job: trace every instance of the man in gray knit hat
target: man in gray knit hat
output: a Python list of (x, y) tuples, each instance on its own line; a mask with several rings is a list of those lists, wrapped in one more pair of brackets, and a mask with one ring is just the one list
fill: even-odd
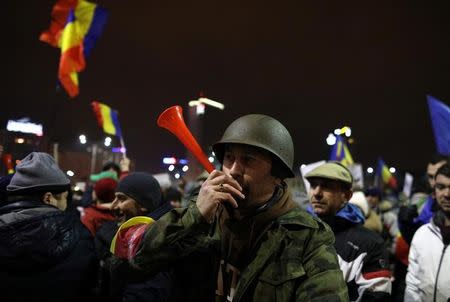
[(52, 157), (48, 153), (32, 152), (22, 160), (16, 168), (16, 172), (7, 188), (8, 193), (10, 196), (9, 200), (19, 200), (26, 196), (31, 196), (33, 200), (37, 200), (56, 207), (61, 210), (65, 210), (67, 206), (67, 198), (70, 187), (70, 181), (60, 169)]
[(0, 282), (2, 286), (2, 297), (7, 301), (24, 301), (31, 297), (37, 301), (79, 301), (84, 298), (88, 298), (95, 280), (96, 262), (92, 238), (89, 232), (81, 223), (78, 217), (65, 212), (70, 182), (49, 154), (37, 152), (32, 152), (17, 165), (15, 173), (7, 187), (8, 201), (0, 203), (0, 268)]

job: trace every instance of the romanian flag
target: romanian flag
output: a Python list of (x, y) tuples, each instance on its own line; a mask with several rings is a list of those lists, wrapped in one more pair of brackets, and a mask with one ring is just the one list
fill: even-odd
[(152, 218), (144, 216), (137, 216), (128, 220), (121, 225), (112, 240), (110, 248), (110, 252), (116, 256), (123, 259), (130, 259), (134, 257), (138, 249), (139, 245), (142, 240), (145, 231), (148, 226), (149, 225), (153, 224), (154, 220)]
[[(58, 73), (58, 79), (71, 98), (79, 94), (78, 72), (81, 72), (86, 66), (85, 59), (89, 54), (102, 31), (107, 19), (107, 11), (95, 4), (82, 0), (59, 0), (55, 5), (52, 11), (52, 22), (49, 29), (40, 35), (41, 40), (61, 49), (61, 55)], [(63, 20), (65, 20), (64, 26), (61, 25)]]
[(117, 136), (122, 138), (122, 134), (118, 118), (118, 113), (117, 111), (102, 103), (94, 101), (92, 104), (93, 110), (96, 116), (99, 126), (102, 127), (105, 133)]
[(392, 188), (396, 189), (397, 187), (397, 180), (390, 172), (388, 167), (380, 157), (378, 160), (376, 174), (383, 183), (388, 185)]
[(345, 142), (344, 141), (341, 136), (337, 135), (337, 140), (332, 149), (330, 156), (330, 160), (334, 161), (338, 161), (347, 167), (353, 164), (354, 164), (353, 158), (352, 157)]

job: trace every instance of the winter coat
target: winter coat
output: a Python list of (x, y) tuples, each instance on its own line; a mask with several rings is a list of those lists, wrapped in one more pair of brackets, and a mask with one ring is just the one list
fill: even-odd
[(97, 266), (92, 237), (88, 230), (83, 226), (76, 215), (70, 215), (52, 206), (36, 201), (20, 201), (0, 206), (0, 277), (1, 301), (80, 301), (90, 298), (95, 281)]
[(439, 219), (434, 218), (431, 222), (420, 227), (415, 234), (412, 241), (409, 254), (409, 264), (406, 279), (405, 302), (416, 301), (448, 301), (450, 297), (450, 250), (448, 244), (444, 244), (441, 232), (439, 228)]
[[(336, 253), (333, 246), (334, 239), (330, 228), (324, 223), (298, 208), (295, 208), (271, 222), (262, 234), (248, 266), (243, 268), (235, 289), (234, 301), (348, 301), (347, 290), (337, 260)], [(141, 246), (132, 260), (132, 265), (140, 270), (150, 274), (173, 266), (177, 272), (182, 301), (214, 301), (219, 267), (221, 235), (217, 223), (209, 224), (202, 217), (194, 200), (186, 209), (174, 209), (149, 227), (145, 232)]]
[(102, 207), (102, 205), (92, 205), (82, 209), (80, 217), (81, 221), (89, 230), (93, 236), (94, 236), (103, 223), (116, 220), (112, 210), (108, 208)]
[(352, 204), (347, 204), (333, 217), (325, 220), (331, 227), (335, 235), (335, 246), (339, 261), (339, 264), (347, 284), (349, 296), (351, 301), (389, 301), (392, 289), (391, 274), (388, 268), (388, 257), (382, 237), (378, 234), (368, 229), (362, 225), (364, 222), (364, 216), (358, 207)]
[[(164, 271), (151, 276), (144, 276), (136, 274), (129, 270), (125, 262), (113, 256), (110, 251), (111, 242), (119, 227), (118, 221), (107, 221), (101, 225), (96, 234), (95, 239), (96, 252), (101, 261), (101, 267), (99, 273), (99, 281), (98, 288), (100, 297), (107, 301), (135, 302), (154, 301), (162, 302), (171, 300), (173, 289), (176, 285), (174, 283), (174, 276), (172, 271)], [(165, 203), (147, 216), (156, 219), (171, 209), (170, 203)], [(118, 268), (115, 266), (123, 266)]]

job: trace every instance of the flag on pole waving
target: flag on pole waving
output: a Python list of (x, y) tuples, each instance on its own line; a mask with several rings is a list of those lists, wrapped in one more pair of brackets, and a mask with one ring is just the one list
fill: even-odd
[(343, 165), (347, 167), (353, 164), (354, 164), (353, 158), (352, 157), (347, 146), (342, 137), (338, 135), (337, 138), (336, 142), (333, 146), (330, 156), (330, 160), (337, 161), (341, 162)]
[(104, 132), (108, 134), (117, 136), (122, 138), (122, 134), (119, 122), (118, 116), (118, 112), (105, 104), (100, 102), (94, 101), (92, 105), (93, 110), (97, 119), (98, 125), (102, 128)]
[(52, 21), (49, 29), (43, 32), (40, 37), (40, 40), (61, 49), (61, 54), (58, 75), (58, 79), (71, 98), (79, 94), (78, 73), (85, 69), (86, 63), (85, 61), (102, 31), (107, 19), (107, 11), (96, 4), (81, 0), (58, 0), (53, 8), (51, 13)]
[(431, 120), (435, 139), (436, 147), (439, 154), (448, 156), (450, 153), (450, 108), (442, 102), (431, 96), (427, 96), (430, 115)]
[(392, 174), (389, 170), (388, 166), (385, 163), (381, 158), (378, 158), (377, 168), (376, 171), (376, 175), (380, 181), (385, 184), (389, 186), (394, 189), (396, 189), (398, 185), (397, 180)]

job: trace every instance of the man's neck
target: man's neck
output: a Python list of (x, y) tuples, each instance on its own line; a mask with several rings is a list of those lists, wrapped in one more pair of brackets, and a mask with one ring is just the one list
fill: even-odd
[(447, 214), (445, 217), (444, 224), (445, 227), (449, 227), (450, 225), (450, 218)]
[(254, 203), (250, 208), (245, 207), (239, 208), (233, 211), (233, 217), (238, 220), (250, 216), (252, 216), (258, 213), (266, 210), (272, 207), (274, 203), (275, 203), (280, 199), (284, 192), (282, 184), (275, 187), (272, 193), (268, 194), (262, 198), (261, 197), (261, 202)]

